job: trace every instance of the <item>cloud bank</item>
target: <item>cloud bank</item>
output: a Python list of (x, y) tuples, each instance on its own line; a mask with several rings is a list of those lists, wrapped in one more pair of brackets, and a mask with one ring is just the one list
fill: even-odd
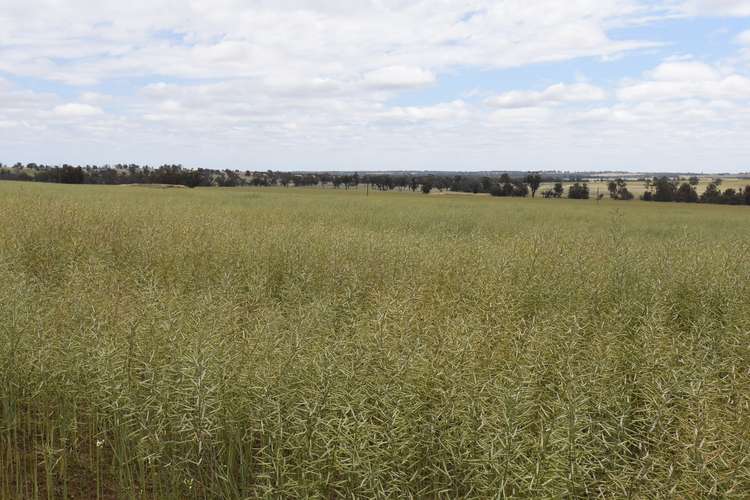
[[(747, 31), (727, 32), (723, 56), (710, 58), (684, 54), (680, 39), (667, 41), (649, 35), (648, 28), (700, 19), (735, 19), (750, 15), (750, 2), (737, 0), (696, 0), (658, 3), (634, 0), (526, 1), (454, 0), (354, 0), (347, 2), (290, 0), (96, 1), (11, 0), (0, 8), (0, 139), (5, 161), (82, 162), (181, 162), (187, 165), (247, 169), (596, 169), (600, 168), (748, 170), (750, 38)], [(570, 74), (569, 64), (582, 61), (591, 74)], [(521, 69), (527, 76), (517, 82), (512, 77)]]

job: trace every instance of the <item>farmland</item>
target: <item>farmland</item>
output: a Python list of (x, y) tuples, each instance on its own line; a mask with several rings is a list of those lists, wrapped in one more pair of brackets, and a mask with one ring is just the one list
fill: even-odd
[(747, 497), (750, 489), (750, 206), (457, 196), (306, 188), (169, 189), (0, 182), (0, 498), (63, 498), (436, 497)]
[[(746, 185), (750, 184), (749, 180), (745, 178), (721, 177), (722, 181), (720, 185), (721, 189), (731, 188), (740, 191), (742, 191)], [(608, 197), (608, 181), (594, 179), (588, 181), (587, 185), (592, 194), (600, 193)], [(640, 197), (646, 191), (644, 182), (630, 179), (627, 183), (628, 188), (636, 197)], [(714, 180), (714, 177), (699, 177), (699, 181), (695, 188), (698, 193), (703, 193), (711, 182)], [(540, 190), (551, 189), (555, 183), (547, 183), (541, 185)], [(572, 183), (563, 181), (563, 185), (566, 191)]]

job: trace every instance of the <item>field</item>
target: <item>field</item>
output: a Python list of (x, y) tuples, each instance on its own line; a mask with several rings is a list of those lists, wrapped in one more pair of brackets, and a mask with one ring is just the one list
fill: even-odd
[[(747, 178), (739, 178), (722, 176), (719, 188), (722, 191), (726, 189), (731, 188), (741, 192), (750, 182)], [(602, 194), (606, 197), (609, 197), (608, 186), (609, 180), (591, 180), (587, 182), (592, 198), (598, 193)], [(635, 197), (639, 197), (646, 191), (644, 182), (630, 179), (626, 179), (628, 189)], [(698, 185), (694, 187), (699, 195), (704, 192), (707, 186), (714, 181), (715, 177), (700, 177)], [(540, 192), (550, 189), (554, 186), (554, 183), (543, 183), (540, 187)], [(569, 186), (573, 183), (565, 182), (563, 184), (566, 194)], [(687, 178), (682, 178), (679, 183), (686, 182)]]
[(91, 498), (418, 497), (425, 498), (560, 497), (749, 497), (750, 483), (750, 208), (669, 203), (524, 199), (288, 188), (246, 189), (155, 189), (119, 186), (72, 186), (3, 182), (0, 191), (0, 498)]

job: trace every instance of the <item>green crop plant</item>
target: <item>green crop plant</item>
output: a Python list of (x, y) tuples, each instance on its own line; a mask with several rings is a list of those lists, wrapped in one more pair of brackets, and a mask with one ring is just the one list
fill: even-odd
[(161, 190), (119, 186), (71, 186), (0, 182), (0, 498), (206, 498), (307, 497), (472, 498), (527, 497), (748, 498), (750, 487), (750, 211), (747, 207), (452, 196), (293, 188)]

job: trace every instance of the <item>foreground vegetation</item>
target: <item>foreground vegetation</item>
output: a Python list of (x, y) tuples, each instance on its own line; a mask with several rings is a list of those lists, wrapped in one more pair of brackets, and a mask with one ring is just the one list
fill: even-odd
[(375, 497), (748, 497), (750, 481), (750, 208), (633, 202), (430, 196), (337, 190), (233, 189), (158, 190), (135, 187), (0, 183), (0, 498), (205, 498), (370, 496)]

